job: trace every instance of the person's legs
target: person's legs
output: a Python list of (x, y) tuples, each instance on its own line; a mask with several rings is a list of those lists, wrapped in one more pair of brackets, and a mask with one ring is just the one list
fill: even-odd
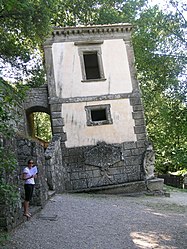
[(29, 201), (31, 200), (33, 193), (34, 185), (29, 184), (25, 184), (24, 186), (25, 190), (25, 200), (23, 205), (24, 209), (24, 215), (28, 217), (30, 217), (29, 210)]
[(29, 207), (29, 201), (27, 201), (25, 200), (23, 205), (24, 207), (24, 215), (28, 215), (29, 211), (28, 213)]

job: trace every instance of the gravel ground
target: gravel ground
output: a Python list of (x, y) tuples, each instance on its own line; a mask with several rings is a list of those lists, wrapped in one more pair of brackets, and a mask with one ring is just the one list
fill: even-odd
[(173, 192), (170, 197), (159, 196), (155, 197), (151, 196), (136, 196), (132, 197), (128, 196), (106, 195), (86, 194), (63, 194), (52, 197), (43, 209), (29, 220), (24, 223), (11, 233), (11, 239), (3, 249), (62, 249), (150, 249), (187, 249), (187, 193)]

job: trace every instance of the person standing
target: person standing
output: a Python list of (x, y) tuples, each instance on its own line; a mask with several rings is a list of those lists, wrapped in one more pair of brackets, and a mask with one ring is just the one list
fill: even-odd
[(25, 182), (24, 181), (25, 198), (23, 206), (24, 208), (24, 213), (23, 215), (27, 217), (27, 219), (31, 217), (31, 214), (29, 212), (29, 203), (33, 195), (33, 192), (35, 184), (35, 178), (37, 178), (37, 168), (34, 164), (33, 160), (29, 159), (31, 160), (28, 160), (28, 166), (24, 168), (22, 175), (22, 178)]

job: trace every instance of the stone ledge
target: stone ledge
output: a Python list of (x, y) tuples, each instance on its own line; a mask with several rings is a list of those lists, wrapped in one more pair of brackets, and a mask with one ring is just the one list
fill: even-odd
[(93, 192), (91, 193), (106, 194), (119, 194), (128, 193), (145, 192), (146, 190), (146, 186), (145, 181), (138, 181), (134, 182), (130, 182), (121, 184), (114, 185), (110, 185), (98, 187), (91, 188), (85, 189), (76, 190), (72, 191), (67, 191), (70, 193), (80, 193), (84, 192), (88, 193)]

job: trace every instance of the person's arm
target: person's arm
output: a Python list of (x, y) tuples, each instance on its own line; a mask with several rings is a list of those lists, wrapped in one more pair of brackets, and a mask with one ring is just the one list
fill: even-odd
[(33, 176), (36, 180), (37, 176), (37, 173), (34, 175)]
[(25, 180), (27, 180), (33, 178), (33, 175), (28, 177), (27, 178), (27, 173), (23, 173), (22, 175), (22, 179)]

